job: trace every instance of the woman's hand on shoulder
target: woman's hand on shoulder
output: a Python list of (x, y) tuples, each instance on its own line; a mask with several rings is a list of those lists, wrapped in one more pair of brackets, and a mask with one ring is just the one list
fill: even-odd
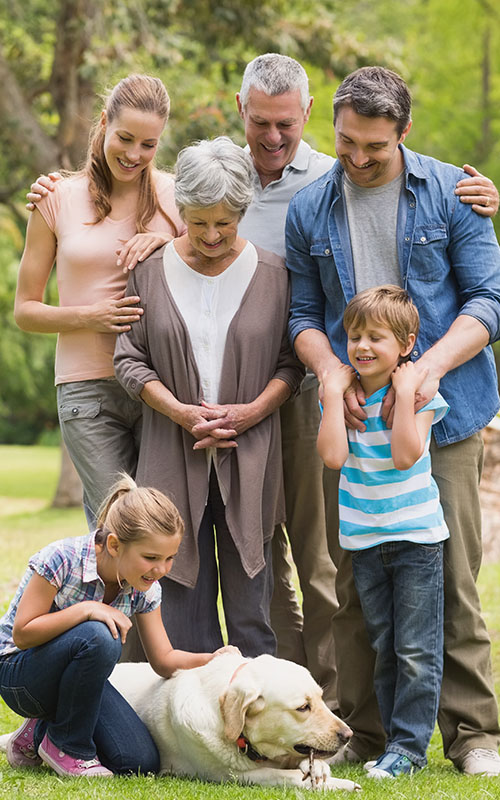
[(157, 249), (173, 239), (172, 235), (168, 233), (152, 232), (138, 233), (127, 241), (121, 240), (123, 246), (116, 251), (118, 257), (117, 262), (118, 267), (122, 266), (124, 274), (134, 269), (136, 265), (144, 260), (153, 252)]
[(30, 192), (28, 192), (26, 197), (27, 201), (26, 208), (31, 211), (35, 210), (36, 205), (43, 197), (47, 195), (49, 191), (53, 191), (58, 180), (63, 179), (59, 172), (51, 172), (46, 175), (42, 174), (37, 179), (30, 187)]

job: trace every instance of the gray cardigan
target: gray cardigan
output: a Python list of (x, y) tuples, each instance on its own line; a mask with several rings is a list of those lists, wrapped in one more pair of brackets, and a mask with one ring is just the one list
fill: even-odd
[[(287, 334), (289, 303), (288, 275), (282, 258), (257, 248), (258, 265), (228, 330), (222, 366), (219, 403), (247, 403), (255, 399), (274, 377), (288, 383), (293, 395), (300, 385), (304, 370), (291, 350)], [(160, 380), (181, 403), (200, 404), (202, 397), (199, 376), (186, 325), (175, 304), (165, 279), (162, 247), (135, 268), (129, 279), (126, 295), (139, 295), (145, 313), (129, 332), (118, 335), (114, 361), (117, 378), (132, 397), (138, 399), (147, 381)], [(271, 538), (275, 524), (285, 521), (279, 411), (275, 412), (238, 437), (238, 448), (216, 450), (218, 476), (227, 500), (226, 520), (247, 574), (252, 578), (264, 567), (263, 543)], [(137, 472), (138, 484), (154, 486), (165, 492), (176, 504), (185, 522), (185, 534), (169, 577), (190, 588), (196, 584), (199, 567), (197, 536), (208, 496), (208, 475), (206, 451), (193, 451), (194, 438), (184, 429), (144, 403), (142, 436)]]

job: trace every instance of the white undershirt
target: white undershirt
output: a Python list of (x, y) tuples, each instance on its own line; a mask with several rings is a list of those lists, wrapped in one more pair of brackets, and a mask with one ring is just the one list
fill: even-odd
[(210, 403), (218, 403), (220, 379), (228, 329), (232, 319), (240, 306), (243, 296), (256, 270), (258, 257), (254, 245), (248, 242), (232, 264), (219, 275), (212, 277), (205, 276), (191, 268), (178, 254), (172, 241), (165, 248), (163, 260), (165, 275), (170, 291), (187, 327), (200, 377), (203, 399)]

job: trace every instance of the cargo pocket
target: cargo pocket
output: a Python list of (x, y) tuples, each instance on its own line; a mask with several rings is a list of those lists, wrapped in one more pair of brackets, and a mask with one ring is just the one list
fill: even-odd
[(59, 418), (61, 423), (66, 423), (72, 420), (87, 419), (93, 419), (97, 417), (101, 410), (101, 400), (92, 400), (94, 401), (89, 401), (69, 403), (62, 403), (59, 407)]

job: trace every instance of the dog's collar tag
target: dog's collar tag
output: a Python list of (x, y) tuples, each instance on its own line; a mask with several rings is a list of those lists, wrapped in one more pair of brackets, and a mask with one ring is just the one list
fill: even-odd
[(255, 762), (261, 762), (269, 760), (267, 757), (262, 755), (252, 747), (250, 743), (242, 733), (237, 740), (237, 744), (241, 754), (248, 756), (247, 757), (251, 760)]

